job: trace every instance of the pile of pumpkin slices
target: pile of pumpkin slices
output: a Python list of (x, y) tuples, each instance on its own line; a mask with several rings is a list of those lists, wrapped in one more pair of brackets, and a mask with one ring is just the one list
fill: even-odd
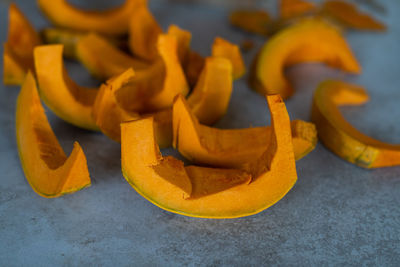
[[(338, 29), (323, 19), (314, 17), (298, 20), (275, 35), (260, 51), (250, 75), (253, 86), (266, 97), (272, 120), (272, 126), (229, 130), (209, 127), (224, 115), (229, 104), (234, 80), (244, 75), (245, 68), (239, 47), (219, 37), (215, 38), (209, 57), (204, 58), (190, 49), (191, 33), (174, 25), (163, 31), (149, 10), (145, 0), (128, 0), (118, 8), (103, 12), (83, 11), (62, 0), (38, 0), (39, 6), (52, 23), (60, 28), (43, 29), (40, 36), (14, 4), (10, 4), (8, 38), (4, 51), (4, 84), (22, 84), (17, 103), (16, 129), (19, 154), (26, 178), (37, 193), (45, 197), (56, 197), (79, 190), (91, 184), (84, 152), (77, 142), (68, 158), (63, 151), (47, 120), (41, 101), (60, 118), (78, 127), (94, 131), (100, 131), (121, 145), (122, 172), (127, 181), (144, 197), (161, 208), (188, 216), (214, 218), (231, 218), (255, 214), (276, 203), (292, 188), (297, 178), (295, 161), (313, 150), (317, 142), (315, 125), (301, 120), (290, 121), (283, 99), (293, 92), (283, 75), (283, 67), (297, 63), (311, 61), (322, 61), (349, 72), (358, 73), (360, 68)], [(77, 85), (68, 75), (63, 64), (63, 56), (79, 60), (91, 74), (105, 82), (98, 88), (88, 88)], [(184, 166), (183, 162), (171, 156), (163, 157), (159, 148), (174, 147), (185, 157), (197, 165)]]

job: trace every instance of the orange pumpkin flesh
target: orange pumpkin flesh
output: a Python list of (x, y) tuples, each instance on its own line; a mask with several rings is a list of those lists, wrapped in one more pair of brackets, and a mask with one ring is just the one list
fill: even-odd
[[(187, 216), (211, 218), (232, 218), (246, 216), (258, 213), (277, 202), (292, 188), (297, 178), (293, 149), (291, 144), (290, 121), (284, 104), (278, 95), (267, 96), (272, 118), (272, 131), (270, 145), (263, 155), (247, 166), (247, 171), (252, 175), (252, 179), (249, 183), (249, 175), (242, 171), (195, 167), (184, 167), (183, 163), (171, 157), (162, 158), (154, 139), (152, 118), (138, 120), (121, 124), (121, 147), (122, 169), (124, 176), (136, 191), (152, 203), (166, 210)], [(209, 193), (196, 197), (197, 191)], [(211, 182), (216, 179), (220, 182)], [(211, 180), (207, 185), (206, 180)]]
[(184, 70), (186, 77), (187, 80), (190, 86), (193, 87), (195, 86), (199, 78), (205, 64), (205, 59), (201, 55), (196, 52), (190, 50), (183, 65)]
[(280, 0), (280, 17), (284, 19), (287, 19), (295, 17), (306, 13), (315, 10), (316, 8), (315, 4), (312, 3), (307, 1), (301, 0)]
[(33, 190), (40, 195), (44, 197), (57, 197), (65, 194), (74, 192), (90, 185), (90, 179), (85, 156), (79, 144), (75, 142), (73, 150), (68, 158), (61, 147), (49, 124), (40, 101), (36, 86), (35, 80), (32, 74), (28, 73), (17, 100), (16, 119), (16, 133), (18, 149), (21, 162), (25, 175)]
[[(272, 127), (261, 127), (241, 129), (220, 129), (208, 127), (200, 124), (198, 120), (190, 109), (183, 97), (178, 97), (175, 102), (173, 108), (173, 146), (178, 149), (182, 155), (193, 162), (212, 166), (240, 168), (247, 163), (253, 161), (261, 156), (269, 146)], [(302, 121), (294, 121), (291, 123), (292, 129), (292, 138), (295, 154), (295, 158), (299, 159), (314, 149), (316, 145), (317, 141), (315, 126), (313, 124)]]
[(76, 45), (76, 56), (85, 67), (89, 70), (91, 74), (101, 79), (108, 79), (125, 71), (126, 69), (131, 68), (135, 69), (136, 71), (148, 68), (149, 64), (141, 60), (132, 57), (124, 53), (111, 44), (111, 43), (99, 35), (92, 33), (80, 39)]
[(7, 41), (4, 45), (3, 56), (3, 82), (7, 85), (19, 85), (23, 83), (26, 74), (29, 70), (34, 71), (33, 58), (33, 49), (35, 46), (40, 44), (40, 39), (35, 30), (27, 19), (13, 2), (9, 7), (9, 17)]
[(76, 126), (91, 130), (98, 130), (91, 114), (94, 101), (98, 90), (79, 86), (69, 77), (64, 67), (62, 55), (63, 45), (46, 45), (44, 46), (39, 46), (34, 49), (34, 57), (37, 77), (39, 86), (39, 92), (43, 100), (50, 109), (58, 116), (64, 120)]
[(68, 0), (38, 0), (38, 5), (43, 12), (53, 24), (63, 28), (85, 31), (92, 31), (112, 35), (117, 35), (126, 34), (128, 31), (130, 18), (132, 13), (141, 1), (142, 0), (126, 0), (124, 4), (118, 7), (104, 11), (86, 11), (73, 6), (66, 1)]
[(337, 28), (322, 19), (312, 18), (302, 20), (274, 35), (261, 49), (255, 63), (251, 80), (251, 86), (261, 94), (273, 94), (280, 93), (283, 98), (287, 98), (293, 94), (293, 90), (291, 86), (284, 76), (284, 68), (294, 64), (308, 62), (324, 62), (333, 67), (336, 67), (348, 72), (357, 74), (360, 73), (361, 69), (345, 40), (340, 33)]
[(212, 46), (212, 56), (217, 57), (222, 57), (226, 58), (231, 61), (232, 65), (233, 73), (233, 79), (237, 79), (241, 77), (245, 74), (245, 67), (242, 56), (240, 50), (238, 46), (227, 41), (222, 38), (218, 37), (216, 37)]
[(400, 164), (400, 145), (393, 145), (379, 141), (363, 134), (356, 129), (349, 123), (345, 119), (340, 112), (337, 105), (359, 105), (365, 103), (369, 98), (367, 93), (362, 87), (355, 85), (338, 81), (325, 81), (319, 85), (314, 95), (312, 114), (312, 121), (316, 124), (320, 139), (326, 147), (342, 158), (361, 167), (368, 168), (374, 168), (392, 166)]
[(193, 112), (200, 122), (208, 125), (214, 123), (224, 115), (227, 109), (230, 99), (232, 91), (232, 65), (230, 61), (224, 58), (218, 57), (211, 57), (206, 59), (205, 66), (193, 91), (188, 98), (188, 104), (190, 105)]
[(187, 95), (189, 88), (178, 57), (177, 50), (177, 42), (175, 37), (168, 34), (161, 34), (158, 39), (157, 46), (159, 57), (155, 63), (151, 67), (141, 71), (137, 71), (135, 77), (129, 84), (115, 92), (118, 103), (126, 110), (138, 112), (152, 112), (164, 109), (172, 106), (173, 99), (178, 94)]

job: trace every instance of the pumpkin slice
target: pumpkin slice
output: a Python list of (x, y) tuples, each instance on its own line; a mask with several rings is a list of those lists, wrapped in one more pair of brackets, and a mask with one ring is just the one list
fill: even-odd
[(187, 58), (190, 51), (190, 44), (192, 36), (190, 32), (182, 29), (176, 25), (173, 24), (169, 26), (167, 33), (168, 34), (175, 37), (177, 41), (177, 46), (178, 56), (181, 63), (182, 64), (185, 62)]
[(75, 142), (73, 150), (68, 158), (65, 154), (52, 130), (40, 101), (33, 75), (29, 72), (26, 77), (18, 97), (16, 113), (16, 133), (18, 149), (22, 167), (26, 177), (32, 188), (35, 192), (44, 197), (58, 197), (64, 194), (72, 193), (90, 185), (90, 179), (85, 155), (79, 144)]
[(238, 46), (227, 41), (222, 38), (218, 37), (216, 37), (212, 46), (212, 56), (218, 57), (222, 57), (226, 58), (231, 61), (233, 70), (233, 75), (234, 79), (238, 79), (244, 75), (246, 70), (240, 50), (239, 46)]
[(169, 34), (161, 34), (158, 39), (157, 46), (159, 57), (155, 63), (151, 67), (141, 71), (137, 71), (133, 80), (127, 85), (115, 92), (118, 103), (126, 110), (138, 112), (152, 112), (164, 109), (172, 106), (173, 99), (178, 94), (186, 95), (189, 88), (184, 73), (180, 64), (177, 52), (177, 42), (175, 37)]
[(133, 10), (130, 15), (131, 18), (129, 24), (129, 46), (132, 53), (136, 56), (145, 60), (152, 61), (156, 59), (158, 54), (157, 51), (157, 40), (159, 35), (162, 34), (162, 30), (158, 23), (150, 11), (147, 6), (147, 1), (141, 1), (143, 2)]
[[(186, 158), (196, 163), (221, 167), (230, 167), (239, 168), (245, 164), (258, 158), (263, 154), (270, 144), (272, 131), (272, 127), (263, 127), (240, 129), (220, 129), (208, 127), (200, 124), (198, 120), (190, 109), (188, 104), (183, 97), (178, 97), (175, 102), (173, 108), (173, 146)], [(292, 140), (296, 159), (299, 159), (314, 149), (317, 142), (317, 133), (313, 124), (302, 121), (292, 121)]]
[[(136, 121), (121, 124), (121, 131), (122, 139), (121, 146), (122, 168), (124, 176), (136, 191), (152, 203), (166, 210), (179, 214), (196, 217), (215, 218), (232, 218), (246, 216), (258, 213), (280, 200), (292, 187), (296, 181), (297, 177), (290, 131), (290, 121), (284, 104), (278, 95), (267, 96), (272, 118), (272, 131), (270, 145), (263, 155), (248, 166), (248, 170), (252, 175), (252, 179), (249, 184), (249, 175), (245, 172), (236, 170), (195, 167), (184, 167), (183, 163), (171, 157), (162, 157), (154, 139), (152, 118), (143, 119)], [(197, 197), (197, 192), (202, 193)]]
[(84, 66), (88, 69), (90, 73), (96, 77), (104, 80), (120, 74), (130, 67), (136, 70), (139, 70), (149, 68), (149, 64), (141, 60), (132, 57), (121, 51), (104, 38), (96, 34), (91, 33), (79, 40), (76, 46), (76, 56)]
[(345, 1), (337, 0), (329, 0), (323, 2), (322, 11), (324, 15), (332, 18), (347, 27), (359, 30), (365, 30), (386, 31), (386, 25), (367, 14), (360, 12), (354, 4)]
[(76, 126), (91, 130), (99, 130), (91, 114), (93, 104), (98, 90), (79, 86), (69, 77), (64, 67), (62, 55), (63, 53), (63, 45), (45, 45), (34, 48), (34, 58), (38, 82), (39, 86), (39, 90), (41, 97), (48, 107), (58, 116), (64, 120)]
[(190, 86), (193, 87), (196, 85), (202, 71), (205, 64), (205, 58), (201, 56), (201, 55), (194, 51), (190, 50), (184, 63), (183, 62), (183, 67), (185, 74), (187, 80)]
[(316, 8), (315, 4), (312, 3), (304, 0), (280, 0), (280, 17), (284, 19), (288, 19), (291, 18), (296, 17), (315, 10)]
[(195, 88), (188, 98), (188, 104), (190, 105), (193, 112), (200, 122), (206, 124), (213, 124), (224, 115), (228, 107), (232, 91), (232, 65), (230, 61), (224, 58), (218, 57), (210, 57), (206, 59), (205, 67), (202, 72)]
[(400, 164), (400, 145), (393, 145), (379, 141), (363, 134), (356, 129), (348, 122), (344, 119), (337, 106), (340, 105), (359, 105), (365, 103), (369, 98), (367, 92), (360, 86), (339, 81), (325, 81), (319, 85), (314, 95), (312, 113), (312, 121), (316, 124), (320, 139), (327, 148), (342, 158), (361, 167), (368, 168), (374, 168), (392, 166)]
[(130, 17), (138, 5), (141, 5), (142, 0), (126, 0), (124, 4), (116, 8), (103, 11), (88, 11), (80, 9), (68, 3), (67, 0), (38, 0), (38, 4), (41, 10), (54, 25), (64, 28), (85, 31), (92, 31), (112, 35), (117, 35), (126, 34), (128, 31)]
[(29, 70), (34, 71), (33, 58), (33, 49), (35, 46), (40, 44), (40, 39), (37, 33), (25, 16), (14, 3), (11, 3), (9, 7), (9, 16), (7, 42), (4, 44), (3, 57), (3, 82), (7, 85), (18, 85), (22, 84), (28, 71)]
[(339, 30), (331, 24), (322, 19), (314, 18), (304, 19), (281, 31), (270, 39), (261, 49), (257, 57), (255, 62), (252, 76), (250, 81), (253, 88), (261, 94), (273, 94), (280, 93), (283, 98), (287, 98), (293, 94), (293, 90), (291, 86), (284, 76), (284, 68), (294, 64), (308, 62), (324, 62), (332, 67), (336, 67), (348, 72), (356, 74), (360, 73), (361, 69), (357, 61)]
[(268, 35), (268, 28), (271, 22), (270, 15), (266, 11), (262, 10), (243, 10), (239, 9), (234, 11), (230, 15), (229, 20), (232, 25), (248, 32), (263, 35)]
[(117, 142), (121, 142), (120, 123), (140, 118), (142, 116), (154, 116), (154, 121), (155, 135), (158, 145), (163, 148), (172, 146), (172, 110), (170, 109), (163, 110), (150, 114), (139, 114), (134, 112), (130, 112), (125, 110), (119, 106), (114, 95), (115, 91), (125, 86), (131, 82), (135, 75), (133, 69), (129, 69), (123, 73), (109, 80), (101, 86), (95, 100), (92, 111), (92, 114), (96, 124), (105, 135)]

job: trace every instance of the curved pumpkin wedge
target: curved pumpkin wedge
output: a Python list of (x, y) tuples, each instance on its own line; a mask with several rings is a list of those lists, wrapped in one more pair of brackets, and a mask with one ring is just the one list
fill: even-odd
[(201, 123), (208, 124), (213, 124), (224, 115), (228, 107), (232, 91), (232, 63), (227, 59), (219, 57), (210, 57), (206, 59), (205, 66), (193, 91), (188, 98), (188, 103), (196, 117), (198, 118)]
[(229, 17), (230, 23), (234, 26), (246, 31), (249, 32), (262, 35), (268, 35), (269, 31), (267, 30), (270, 25), (271, 21), (271, 17), (266, 11), (262, 10), (245, 10), (239, 9), (232, 12)]
[(176, 25), (172, 24), (173, 25), (170, 25), (168, 29), (167, 34), (175, 37), (177, 41), (177, 47), (178, 55), (179, 59), (182, 64), (185, 62), (187, 57), (190, 50), (190, 44), (192, 36), (190, 32), (182, 29)]
[(311, 11), (314, 11), (316, 8), (315, 4), (312, 3), (308, 1), (302, 0), (280, 0), (280, 17), (284, 19), (287, 19), (295, 17), (302, 15)]
[(183, 63), (183, 67), (186, 77), (187, 80), (190, 86), (193, 87), (196, 85), (202, 71), (205, 64), (205, 58), (201, 56), (201, 55), (194, 51), (190, 50), (187, 55), (185, 62)]
[[(173, 107), (173, 147), (178, 149), (181, 154), (186, 158), (196, 163), (208, 165), (212, 166), (240, 168), (247, 163), (253, 161), (261, 156), (269, 146), (271, 141), (272, 127), (261, 127), (241, 129), (221, 129), (213, 128), (201, 125), (189, 107), (184, 98), (180, 96), (176, 100)], [(302, 121), (292, 121), (292, 140), (295, 153), (295, 158), (299, 159), (314, 149), (317, 142), (317, 133), (313, 124)]]
[(33, 49), (35, 46), (40, 44), (40, 39), (37, 33), (28, 20), (15, 4), (11, 3), (9, 7), (9, 16), (7, 42), (4, 44), (3, 57), (3, 82), (7, 85), (18, 85), (22, 84), (28, 71), (29, 70), (34, 71), (33, 58)]
[(386, 25), (370, 16), (359, 11), (355, 5), (351, 3), (345, 1), (337, 0), (329, 0), (323, 2), (322, 10), (323, 14), (328, 16), (332, 18), (347, 27), (356, 29), (361, 30), (365, 30), (386, 31)]
[(400, 164), (400, 145), (393, 145), (379, 141), (363, 134), (356, 129), (349, 123), (345, 119), (340, 112), (337, 105), (359, 105), (365, 103), (369, 98), (367, 92), (360, 86), (339, 81), (325, 81), (319, 85), (314, 95), (312, 114), (312, 120), (317, 126), (319, 136), (323, 144), (330, 150), (342, 158), (361, 167), (368, 168), (388, 167)]
[(142, 71), (137, 71), (133, 80), (128, 84), (114, 93), (118, 102), (125, 110), (140, 112), (152, 112), (164, 109), (172, 106), (174, 97), (178, 94), (187, 95), (189, 88), (178, 57), (177, 50), (177, 42), (175, 37), (167, 34), (161, 34), (158, 39), (157, 46), (159, 57), (155, 63), (149, 68)]
[(104, 11), (88, 11), (80, 9), (68, 3), (67, 0), (37, 0), (38, 4), (41, 10), (54, 25), (64, 28), (85, 31), (92, 31), (110, 35), (117, 35), (126, 34), (128, 31), (130, 18), (132, 13), (139, 4), (141, 4), (142, 0), (126, 0), (124, 4), (118, 7)]
[(34, 58), (36, 71), (39, 87), (39, 92), (43, 100), (50, 109), (58, 116), (64, 120), (76, 126), (91, 130), (98, 130), (91, 114), (94, 101), (98, 90), (79, 86), (69, 77), (64, 67), (62, 55), (63, 45), (45, 45), (34, 48)]
[(106, 39), (96, 34), (92, 33), (78, 40), (76, 47), (76, 56), (80, 61), (89, 71), (93, 75), (101, 79), (108, 79), (125, 71), (126, 69), (131, 68), (138, 70), (149, 68), (149, 64), (141, 60), (132, 57), (119, 50)]
[(223, 57), (228, 59), (231, 61), (233, 70), (233, 75), (234, 79), (237, 79), (244, 75), (246, 70), (240, 50), (239, 46), (238, 46), (227, 41), (222, 38), (218, 37), (216, 37), (212, 46), (212, 56), (217, 57)]
[(252, 87), (261, 94), (273, 94), (280, 93), (283, 98), (287, 98), (293, 94), (293, 90), (291, 86), (284, 76), (284, 68), (290, 65), (307, 62), (324, 62), (330, 66), (339, 68), (350, 73), (360, 73), (361, 69), (358, 63), (340, 32), (336, 27), (322, 19), (316, 18), (304, 19), (281, 31), (270, 39), (261, 49), (256, 59), (251, 80)]
[(85, 156), (79, 144), (75, 142), (73, 150), (68, 158), (66, 156), (49, 124), (40, 101), (33, 75), (29, 72), (26, 77), (18, 97), (16, 113), (16, 133), (18, 149), (21, 162), (25, 175), (33, 190), (40, 195), (47, 198), (54, 197), (58, 197), (64, 194), (72, 193), (90, 185), (90, 179)]
[(150, 11), (147, 6), (147, 0), (145, 0), (134, 9), (130, 15), (131, 18), (129, 24), (129, 46), (132, 53), (133, 54), (138, 57), (150, 61), (152, 61), (157, 58), (157, 40), (159, 35), (162, 34), (162, 30), (160, 26)]
[(231, 218), (247, 216), (260, 212), (280, 200), (292, 187), (296, 181), (297, 177), (290, 133), (290, 121), (284, 104), (278, 95), (267, 97), (272, 117), (272, 130), (270, 146), (260, 158), (249, 164), (248, 169), (252, 176), (251, 181), (247, 172), (233, 169), (220, 169), (206, 168), (194, 166), (184, 167), (182, 162), (172, 157), (162, 157), (154, 139), (152, 118), (143, 119), (136, 121), (121, 124), (121, 152), (122, 170), (125, 178), (137, 192), (154, 204), (168, 211), (188, 216), (210, 218)]

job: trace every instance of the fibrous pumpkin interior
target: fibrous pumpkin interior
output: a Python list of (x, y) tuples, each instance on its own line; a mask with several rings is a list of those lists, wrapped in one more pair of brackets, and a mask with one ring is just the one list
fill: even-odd
[(233, 81), (232, 76), (232, 65), (229, 60), (221, 57), (208, 57), (206, 61), (205, 65), (197, 83), (196, 86), (188, 98), (188, 102), (193, 112), (200, 122), (208, 125), (214, 123), (224, 115), (228, 107), (232, 91), (232, 85)]
[[(152, 118), (143, 119), (136, 121), (121, 124), (121, 153), (123, 174), (127, 180), (136, 190), (141, 195), (156, 205), (166, 210), (188, 216), (212, 218), (230, 218), (246, 216), (260, 212), (277, 202), (291, 189), (297, 178), (293, 149), (291, 144), (290, 121), (284, 104), (278, 95), (267, 96), (272, 118), (272, 131), (270, 145), (263, 155), (248, 165), (245, 171), (230, 169), (219, 169), (198, 167), (194, 166), (184, 167), (183, 163), (172, 157), (162, 157), (154, 139)], [(248, 174), (252, 175), (251, 181)]]
[(252, 87), (262, 94), (271, 94), (280, 93), (284, 99), (292, 95), (293, 91), (291, 86), (284, 76), (284, 68), (294, 64), (308, 62), (324, 62), (330, 66), (339, 68), (345, 71), (357, 74), (362, 70), (358, 63), (340, 32), (336, 27), (322, 19), (316, 18), (308, 18), (300, 21), (274, 35), (261, 49), (256, 59), (251, 80)]
[(90, 179), (85, 156), (79, 144), (75, 141), (74, 148), (69, 157), (66, 156), (51, 128), (49, 124), (40, 101), (33, 75), (29, 71), (18, 96), (16, 114), (16, 133), (18, 149), (21, 162), (26, 178), (35, 192), (44, 197), (57, 197), (65, 194), (74, 192), (90, 185)]
[(186, 95), (189, 89), (177, 53), (177, 42), (175, 37), (168, 34), (161, 34), (158, 39), (157, 46), (159, 57), (155, 63), (150, 67), (141, 71), (137, 71), (135, 77), (125, 86), (115, 92), (116, 98), (121, 107), (129, 111), (144, 112), (152, 112), (164, 109), (172, 106), (173, 99), (178, 94)]
[(329, 149), (342, 158), (361, 167), (368, 168), (372, 168), (392, 166), (400, 164), (400, 145), (394, 145), (382, 142), (365, 135), (357, 130), (348, 122), (347, 122), (338, 109), (338, 105), (359, 105), (365, 103), (369, 98), (367, 92), (360, 86), (339, 81), (325, 81), (319, 85), (314, 95), (312, 114), (312, 120), (317, 126), (319, 137), (323, 144)]
[(64, 120), (76, 126), (87, 129), (94, 130), (98, 130), (91, 114), (94, 101), (98, 90), (77, 85), (68, 75), (64, 67), (62, 55), (63, 45), (45, 45), (34, 48), (34, 58), (37, 78), (39, 86), (39, 90), (41, 97), (48, 107), (58, 116)]
[(96, 34), (92, 33), (84, 37), (80, 38), (76, 45), (76, 56), (85, 67), (89, 70), (91, 74), (101, 79), (108, 79), (123, 72), (128, 68), (132, 68), (136, 71), (149, 68), (149, 64), (139, 59), (133, 57), (121, 51), (104, 38)]
[[(221, 167), (231, 167), (240, 168), (244, 165), (260, 157), (269, 146), (271, 139), (272, 127), (261, 127), (241, 129), (221, 129), (213, 128), (200, 124), (183, 97), (178, 97), (175, 101), (173, 108), (173, 146), (178, 149), (181, 154), (188, 159), (196, 163)], [(292, 121), (292, 140), (296, 159), (299, 159), (307, 154), (315, 148), (317, 141), (317, 133), (313, 124), (302, 121)]]
[(33, 49), (35, 46), (40, 44), (40, 38), (35, 30), (27, 19), (14, 3), (11, 3), (9, 7), (9, 12), (8, 31), (7, 40), (4, 44), (3, 57), (3, 82), (7, 85), (19, 85), (23, 83), (26, 74), (29, 70), (34, 71), (33, 56)]
[(143, 0), (126, 0), (124, 4), (118, 7), (103, 11), (86, 10), (80, 9), (68, 3), (67, 0), (38, 0), (38, 5), (43, 12), (53, 24), (63, 28), (85, 31), (92, 31), (112, 35), (118, 35), (125, 34), (128, 32), (130, 17), (131, 19), (132, 14), (137, 7), (142, 4)]

